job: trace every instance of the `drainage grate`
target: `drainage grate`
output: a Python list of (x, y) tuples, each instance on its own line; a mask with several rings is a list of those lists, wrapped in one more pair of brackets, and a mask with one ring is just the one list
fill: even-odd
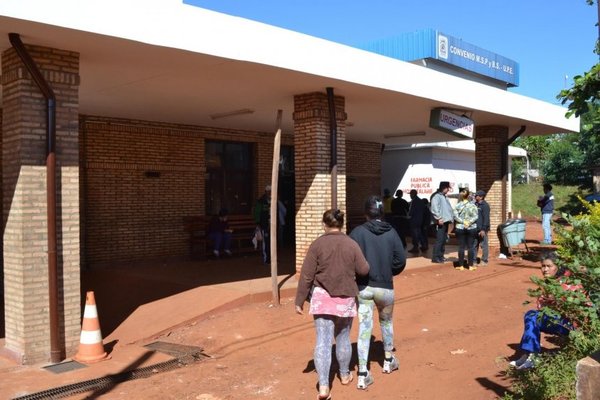
[(205, 357), (202, 352), (204, 351), (201, 347), (184, 345), (172, 343), (157, 341), (144, 346), (145, 347), (151, 350), (158, 351), (169, 355), (175, 358), (179, 358), (191, 356), (196, 358), (199, 357)]
[(61, 363), (52, 365), (50, 365), (42, 368), (56, 374), (72, 371), (86, 367), (86, 365), (80, 363), (75, 361), (69, 361)]
[(207, 357), (207, 356), (201, 353), (202, 349), (198, 347), (178, 345), (173, 345), (163, 342), (157, 342), (150, 344), (161, 349), (161, 343), (167, 344), (160, 351), (166, 350), (179, 352), (179, 356), (175, 359), (149, 366), (108, 376), (59, 387), (15, 398), (12, 400), (53, 400), (91, 391), (95, 391), (103, 393), (109, 390), (113, 387), (123, 382), (136, 379), (145, 378), (163, 372), (179, 368)]

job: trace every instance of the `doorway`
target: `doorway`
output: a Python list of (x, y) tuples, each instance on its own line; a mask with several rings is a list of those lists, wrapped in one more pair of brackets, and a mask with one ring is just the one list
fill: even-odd
[(219, 211), (224, 208), (232, 215), (250, 215), (253, 199), (252, 194), (253, 182), (252, 178), (253, 152), (253, 144), (240, 142), (206, 141), (206, 166), (207, 166), (205, 187), (206, 191), (206, 215), (217, 215)]

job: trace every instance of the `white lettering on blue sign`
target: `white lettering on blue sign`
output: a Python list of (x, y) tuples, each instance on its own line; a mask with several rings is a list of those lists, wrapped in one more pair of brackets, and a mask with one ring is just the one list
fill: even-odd
[(468, 43), (456, 38), (438, 33), (438, 59), (442, 59), (446, 62), (468, 70), (502, 80), (511, 84), (518, 85), (518, 64), (511, 60)]

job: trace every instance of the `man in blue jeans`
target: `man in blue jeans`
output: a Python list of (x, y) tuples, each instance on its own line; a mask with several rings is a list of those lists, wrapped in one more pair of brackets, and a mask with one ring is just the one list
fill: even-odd
[(543, 185), (544, 195), (539, 197), (537, 203), (538, 207), (540, 207), (542, 216), (542, 225), (544, 238), (541, 244), (547, 245), (552, 244), (552, 240), (551, 219), (553, 214), (554, 208), (554, 196), (552, 192), (552, 185), (547, 183)]

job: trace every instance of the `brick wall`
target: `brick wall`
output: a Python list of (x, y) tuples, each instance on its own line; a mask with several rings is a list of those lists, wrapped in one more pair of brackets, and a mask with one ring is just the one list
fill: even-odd
[(490, 216), (491, 230), (489, 238), (489, 242), (490, 248), (499, 249), (500, 245), (500, 240), (497, 234), (497, 227), (507, 219), (506, 210), (503, 210), (503, 204), (506, 204), (508, 187), (509, 183), (507, 178), (503, 184), (501, 167), (502, 165), (502, 158), (508, 156), (503, 151), (503, 144), (508, 140), (508, 128), (501, 126), (481, 126), (476, 128), (475, 142), (476, 146), (476, 185), (477, 189), (487, 191), (486, 200), (490, 206)]
[[(321, 224), (323, 212), (331, 207), (330, 133), (328, 103), (327, 95), (323, 92), (316, 92), (295, 96), (294, 125), (296, 208), (296, 270), (300, 269), (305, 255), (311, 243), (323, 232)], [(335, 97), (337, 128), (338, 165), (337, 170), (337, 207), (344, 212), (346, 208), (346, 175), (345, 126), (344, 97)]]
[[(348, 195), (347, 204), (347, 208), (348, 216), (353, 218), (362, 217), (364, 214), (364, 203), (369, 195), (381, 195), (381, 165), (382, 161), (381, 154), (381, 144), (370, 142), (346, 141), (347, 161), (347, 191)], [(360, 162), (352, 161), (350, 160), (360, 160)]]
[(256, 183), (255, 187), (255, 198), (262, 196), (267, 185), (271, 185), (272, 181), (272, 167), (274, 143), (274, 134), (272, 140), (260, 142), (257, 145), (255, 154), (256, 166), (256, 170), (253, 178)]
[[(248, 142), (255, 143), (255, 170), (251, 171), (256, 195), (260, 195), (271, 179), (272, 157), (274, 133), (264, 133), (92, 116), (82, 116), (80, 135), (81, 155), (83, 236), (85, 265), (92, 266), (138, 260), (188, 256), (188, 246), (187, 233), (183, 231), (182, 217), (188, 215), (203, 215), (205, 211), (205, 140)], [(282, 138), (283, 144), (291, 144), (291, 134)]]
[[(5, 350), (20, 362), (29, 363), (49, 360), (50, 354), (46, 194), (46, 125), (47, 103), (14, 50), (10, 48), (2, 54), (2, 88), (3, 92), (2, 145), (3, 222), (4, 230), (3, 244), (6, 336)], [(77, 53), (35, 46), (25, 46), (53, 90), (56, 97), (57, 229), (58, 286), (59, 340), (67, 355), (74, 352), (79, 342), (80, 318), (79, 266), (79, 181), (78, 158), (78, 113), (79, 57)]]

